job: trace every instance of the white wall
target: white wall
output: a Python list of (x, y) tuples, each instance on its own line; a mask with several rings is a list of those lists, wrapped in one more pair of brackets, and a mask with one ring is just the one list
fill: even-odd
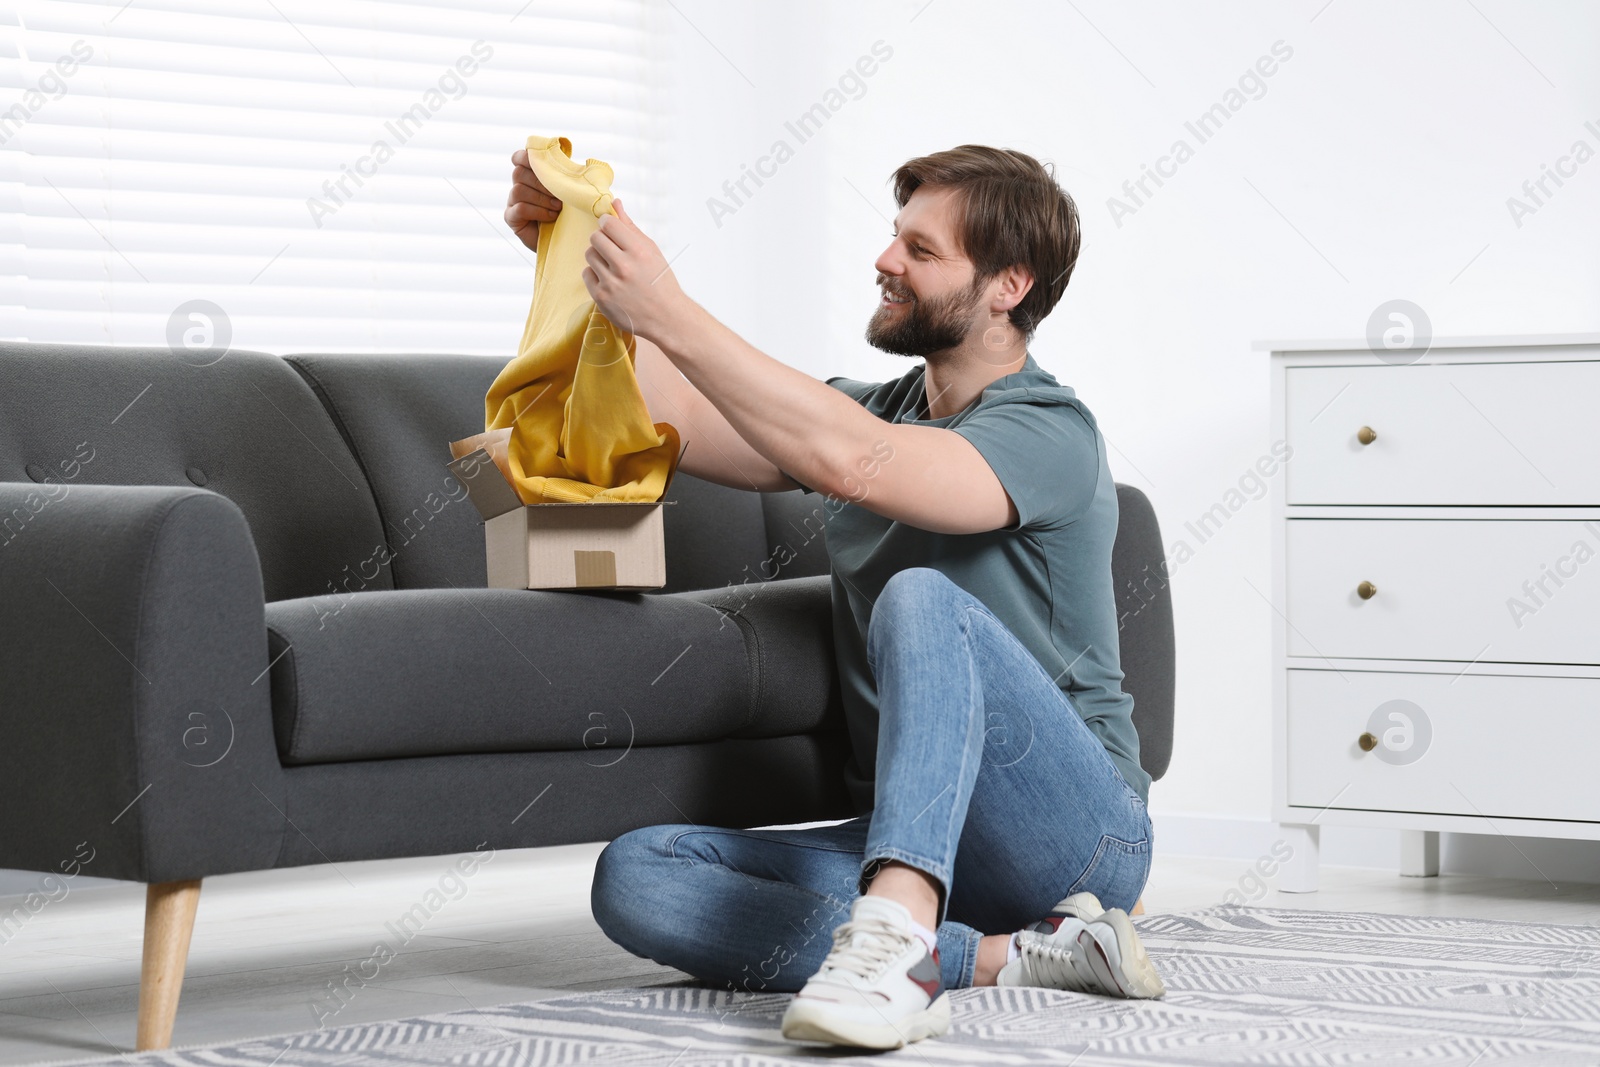
[[(663, 241), (688, 292), (763, 350), (811, 373), (882, 380), (905, 372), (910, 362), (872, 350), (861, 337), (875, 297), (873, 261), (887, 242), (894, 206), (885, 180), (903, 159), (970, 141), (1013, 147), (1050, 160), (1084, 216), (1084, 249), (1066, 297), (1036, 335), (1034, 356), (1087, 401), (1112, 447), (1112, 472), (1153, 498), (1169, 547), (1269, 449), (1267, 367), (1254, 338), (1360, 337), (1375, 306), (1398, 296), (1422, 305), (1439, 335), (1600, 330), (1600, 159), (1591, 160), (1518, 226), (1506, 202), (1581, 139), (1600, 150), (1600, 6), (1580, 3), (1432, 2), (1399, 5), (1372, 0), (1134, 5), (1100, 1), (965, 3), (950, 0), (750, 6), (721, 0), (674, 0), (674, 184)], [(1270, 810), (1268, 514), (1265, 500), (1248, 504), (1174, 573), (1179, 659), (1175, 753), (1171, 770), (1152, 790), (1152, 811), (1173, 843), (1198, 816), (1260, 824)], [(879, 40), (894, 54), (738, 213), (714, 225), (706, 203)], [(1293, 53), (1205, 144), (1185, 129), (1279, 41)], [(1119, 226), (1107, 204), (1182, 137), (1195, 154)], [(1331, 859), (1342, 834), (1324, 834)], [(1446, 842), (1446, 865), (1464, 842)]]

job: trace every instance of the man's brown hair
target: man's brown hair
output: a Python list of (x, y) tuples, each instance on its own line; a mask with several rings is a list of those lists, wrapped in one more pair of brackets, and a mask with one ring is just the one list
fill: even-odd
[(1076, 203), (1037, 159), (1019, 151), (969, 144), (906, 161), (892, 174), (897, 205), (902, 208), (922, 184), (954, 188), (961, 215), (957, 236), (962, 252), (974, 263), (976, 287), (1009, 266), (1018, 265), (1030, 271), (1035, 281), (1027, 294), (1009, 313), (1009, 320), (1027, 342), (1038, 324), (1055, 306), (1064, 292), (1079, 253), (1080, 225)]

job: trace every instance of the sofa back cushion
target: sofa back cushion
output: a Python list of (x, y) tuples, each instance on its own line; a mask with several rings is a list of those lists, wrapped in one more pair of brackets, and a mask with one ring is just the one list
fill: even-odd
[(485, 394), (505, 361), (492, 357), (373, 354), (307, 354), (285, 357), (323, 404), (332, 422), (371, 485), (391, 556), (396, 589), (484, 587), (486, 575), (485, 545), (481, 517), (446, 464), (451, 459), (449, 443), (483, 431)]
[[(369, 485), (311, 390), (278, 356), (231, 350), (215, 362), (196, 366), (166, 348), (0, 342), (0, 481), (41, 483), (42, 500), (80, 484), (200, 486), (230, 498), (246, 516), (260, 561), (267, 601), (393, 588), (383, 558), (384, 538)], [(0, 541), (20, 535), (26, 516), (0, 516)]]
[(828, 511), (820, 495), (793, 491), (762, 494), (768, 550), (765, 559), (769, 562), (763, 576), (791, 578), (827, 575), (831, 570), (824, 534)]
[(727, 487), (678, 472), (673, 479), (667, 497), (677, 502), (666, 510), (665, 535), (668, 564), (666, 592), (711, 589), (751, 582), (758, 584), (777, 578), (803, 577), (828, 573), (828, 557), (820, 538), (807, 546), (801, 559), (784, 542), (799, 543), (784, 521), (794, 505), (804, 506), (802, 492), (756, 493)]
[[(479, 515), (444, 465), (450, 458), (448, 443), (483, 431), (485, 393), (505, 362), (497, 357), (449, 355), (404, 355), (299, 354), (286, 357), (321, 400), (372, 486), (392, 554), (396, 588), (482, 587), (485, 583), (484, 539)], [(730, 584), (827, 573), (827, 555), (820, 537), (806, 540), (803, 493), (756, 494), (701, 480), (679, 470), (669, 488), (663, 520), (668, 582), (658, 593), (713, 588)]]

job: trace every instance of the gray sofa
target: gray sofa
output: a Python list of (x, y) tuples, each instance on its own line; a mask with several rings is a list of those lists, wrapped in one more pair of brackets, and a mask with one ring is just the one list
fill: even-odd
[[(832, 655), (827, 560), (815, 497), (740, 492), (678, 474), (665, 512), (669, 583), (661, 592), (486, 590), (482, 522), (446, 469), (448, 442), (482, 430), (483, 397), (503, 360), (439, 355), (276, 355), (239, 351), (198, 367), (164, 349), (0, 343), (0, 808), (0, 867), (55, 873), (93, 850), (82, 873), (150, 883), (139, 1031), (141, 1049), (167, 1045), (200, 878), (295, 865), (605, 840), (644, 824), (687, 821), (743, 827), (853, 815), (840, 776), (847, 749)], [(1157, 779), (1167, 770), (1172, 737), (1173, 632), (1159, 530), (1145, 496), (1123, 485), (1115, 567), (1123, 618), (1122, 655), (1146, 769)]]

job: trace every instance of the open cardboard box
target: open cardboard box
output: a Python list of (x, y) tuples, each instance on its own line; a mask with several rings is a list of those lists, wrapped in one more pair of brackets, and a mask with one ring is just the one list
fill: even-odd
[[(458, 477), (484, 521), (488, 588), (645, 590), (664, 587), (666, 579), (662, 506), (674, 501), (632, 502), (549, 502), (525, 506), (486, 448), (478, 447), (457, 456), (477, 438), (451, 443), (452, 461), (446, 465)], [(662, 491), (666, 493), (677, 470), (676, 464)]]

